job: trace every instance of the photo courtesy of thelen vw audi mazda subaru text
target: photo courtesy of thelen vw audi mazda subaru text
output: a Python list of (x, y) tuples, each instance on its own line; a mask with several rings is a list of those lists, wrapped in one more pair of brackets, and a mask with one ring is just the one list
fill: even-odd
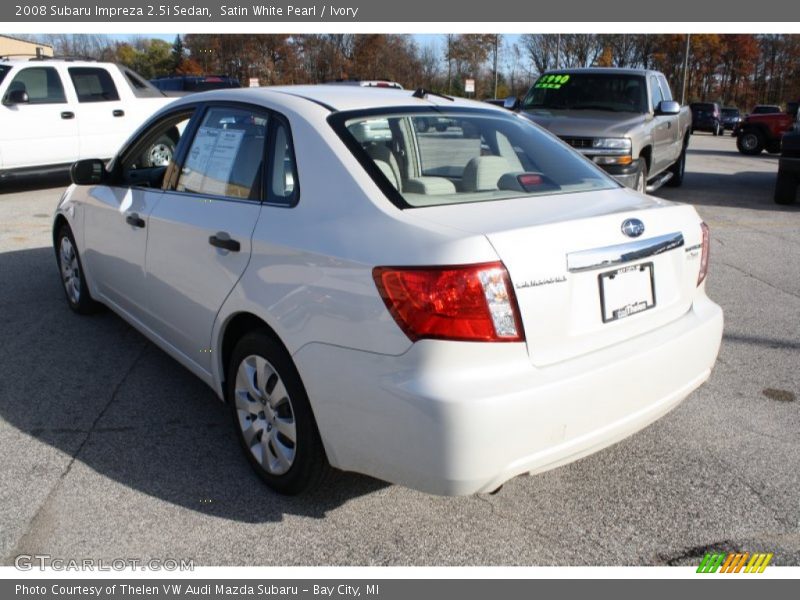
[[(515, 476), (547, 470), (600, 450), (646, 427), (678, 404), (709, 377), (721, 343), (723, 316), (705, 292), (710, 232), (691, 206), (665, 201), (625, 187), (562, 141), (522, 116), (495, 106), (418, 91), (322, 85), (220, 90), (186, 96), (160, 110), (131, 137), (111, 163), (86, 158), (72, 165), (73, 182), (57, 208), (52, 234), (67, 302), (79, 314), (105, 304), (210, 386), (226, 402), (245, 455), (261, 478), (278, 493), (296, 494), (318, 485), (333, 466), (432, 493), (454, 495), (491, 492)], [(168, 164), (152, 164), (146, 153), (167, 132), (180, 133)]]

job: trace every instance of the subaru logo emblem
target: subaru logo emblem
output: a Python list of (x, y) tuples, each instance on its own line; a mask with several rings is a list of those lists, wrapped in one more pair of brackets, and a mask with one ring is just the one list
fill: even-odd
[(645, 229), (644, 223), (638, 219), (633, 218), (625, 220), (622, 224), (621, 230), (626, 236), (634, 238), (642, 235)]

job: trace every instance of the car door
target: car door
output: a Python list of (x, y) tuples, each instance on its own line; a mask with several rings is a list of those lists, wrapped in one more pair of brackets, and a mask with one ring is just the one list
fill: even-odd
[(120, 99), (119, 91), (109, 70), (101, 66), (69, 66), (67, 70), (77, 98), (76, 117), (80, 139), (79, 152), (81, 158), (98, 158), (105, 159), (113, 156), (132, 128), (127, 125), (130, 118), (126, 113), (124, 104)]
[(265, 147), (271, 119), (267, 111), (246, 105), (211, 104), (207, 107), (197, 126), (175, 181), (151, 213), (147, 253), (147, 274), (146, 291), (156, 332), (175, 350), (206, 373), (211, 371), (210, 341), (213, 324), (220, 307), (243, 273), (250, 259), (252, 234), (260, 214), (265, 172)]
[(650, 79), (651, 109), (654, 113), (653, 132), (653, 140), (654, 144), (650, 174), (659, 172), (668, 166), (671, 162), (673, 138), (673, 121), (674, 117), (670, 115), (658, 115), (658, 109), (659, 105), (664, 99), (664, 97), (657, 78), (651, 74)]
[[(69, 102), (62, 79), (57, 69), (52, 66), (30, 66), (17, 69), (11, 74), (12, 78), (2, 98), (0, 125), (2, 144), (3, 167), (7, 169), (70, 163), (78, 158), (78, 130), (73, 106)], [(11, 96), (14, 91), (27, 93), (28, 102), (15, 102)]]
[[(167, 174), (175, 170), (175, 165), (148, 168), (142, 156), (153, 141), (168, 131), (177, 136), (187, 128), (195, 109), (189, 107), (177, 110), (164, 116), (147, 128), (121, 153), (112, 166), (109, 185), (93, 187), (87, 197), (84, 221), (85, 249), (83, 259), (99, 299), (110, 304), (147, 327), (153, 327), (149, 318), (145, 266), (149, 220), (152, 211), (165, 194), (163, 187)], [(179, 138), (178, 149), (182, 147)]]

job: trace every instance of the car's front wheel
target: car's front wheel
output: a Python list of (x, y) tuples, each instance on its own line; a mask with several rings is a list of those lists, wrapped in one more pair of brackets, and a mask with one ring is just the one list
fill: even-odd
[(316, 487), (330, 469), (307, 395), (299, 375), (288, 353), (267, 331), (256, 331), (246, 335), (236, 344), (228, 369), (226, 399), (230, 407), (237, 434), (248, 461), (266, 484), (278, 493), (289, 495), (298, 494)]
[(94, 312), (99, 308), (99, 304), (92, 299), (85, 279), (84, 272), (73, 235), (68, 225), (64, 224), (59, 228), (56, 237), (56, 255), (63, 288), (70, 308), (78, 314), (89, 314)]

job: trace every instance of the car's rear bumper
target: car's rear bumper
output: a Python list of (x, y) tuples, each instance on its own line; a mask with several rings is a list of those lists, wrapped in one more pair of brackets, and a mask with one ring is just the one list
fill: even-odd
[(328, 456), (333, 465), (435, 494), (457, 495), (491, 491), (517, 475), (544, 471), (599, 450), (634, 433), (666, 413), (708, 378), (720, 347), (723, 320), (721, 309), (703, 295), (686, 315), (671, 324), (612, 347), (543, 368), (533, 366), (523, 343), (502, 344), (420, 341), (402, 356), (379, 355), (314, 343), (299, 350), (294, 357), (308, 392)]

